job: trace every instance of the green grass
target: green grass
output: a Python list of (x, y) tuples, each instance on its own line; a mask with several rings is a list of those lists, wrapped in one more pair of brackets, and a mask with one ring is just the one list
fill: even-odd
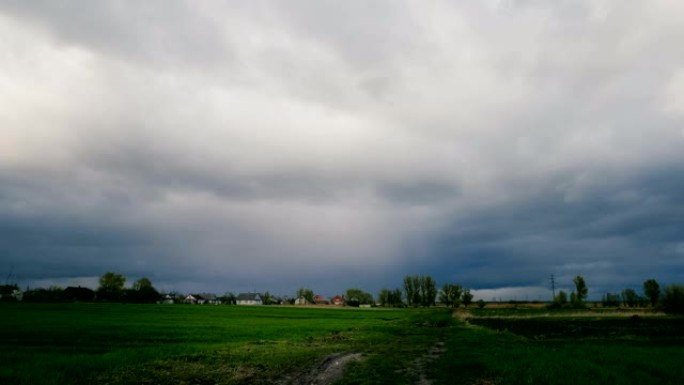
[[(414, 384), (423, 374), (437, 384), (679, 384), (684, 376), (684, 318), (656, 316), (625, 317), (598, 313), (550, 312), (545, 309), (509, 309), (475, 310), (468, 322), (457, 320), (446, 309), (349, 309), (274, 307), (92, 304), (43, 304), (0, 304), (0, 384), (7, 384), (260, 384), (279, 383), (295, 374), (306, 373), (333, 352), (362, 352), (365, 359), (350, 365), (340, 384)], [(441, 341), (446, 350), (432, 357), (425, 353)]]
[(681, 364), (684, 353), (684, 319), (673, 317), (630, 317), (600, 314), (590, 311), (581, 314), (563, 311), (553, 312), (532, 310), (518, 311), (513, 309), (509, 312), (498, 310), (494, 312), (479, 312), (485, 318), (473, 318), (459, 327), (455, 327), (449, 337), (449, 349), (432, 368), (436, 383), (451, 384), (493, 383), (500, 384), (681, 384), (684, 377), (684, 368)]
[[(371, 356), (387, 353), (388, 341), (406, 340), (410, 347), (404, 353), (415, 350), (416, 354), (432, 340), (432, 327), (411, 327), (434, 312), (366, 309), (330, 309), (283, 307), (194, 306), (172, 305), (70, 304), (41, 305), (31, 304), (2, 304), (0, 324), (0, 383), (17, 384), (132, 383), (256, 383), (279, 377), (293, 371), (308, 369), (330, 353), (351, 351), (364, 352)], [(392, 372), (403, 359), (387, 364), (387, 370)]]

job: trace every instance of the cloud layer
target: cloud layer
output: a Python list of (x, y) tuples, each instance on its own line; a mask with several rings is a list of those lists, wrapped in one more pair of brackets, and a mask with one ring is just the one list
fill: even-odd
[(461, 4), (384, 2), (350, 4), (326, 1), (285, 3), (270, 1), (212, 3), (111, 1), (85, 6), (80, 2), (5, 2), (0, 5), (0, 238), (0, 270), (11, 270), (26, 283), (65, 282), (116, 270), (133, 279), (145, 275), (165, 290), (237, 291), (255, 289), (289, 294), (302, 285), (330, 295), (355, 285), (371, 290), (398, 286), (404, 274), (432, 274), (439, 283), (457, 282), (482, 290), (480, 295), (540, 296), (551, 274), (568, 287), (574, 274), (584, 275), (594, 297), (655, 278), (665, 283), (682, 282), (684, 264), (684, 52), (679, 48), (684, 29), (676, 15), (683, 7), (672, 2), (576, 1), (492, 1)]

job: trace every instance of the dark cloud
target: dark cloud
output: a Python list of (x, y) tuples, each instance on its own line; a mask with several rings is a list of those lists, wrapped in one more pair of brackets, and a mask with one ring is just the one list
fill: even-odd
[(290, 295), (298, 286), (310, 286), (329, 295), (355, 285), (371, 290), (398, 286), (403, 274), (432, 274), (440, 283), (456, 281), (477, 289), (481, 297), (544, 297), (550, 274), (569, 287), (574, 274), (586, 275), (593, 296), (639, 284), (647, 278), (680, 283), (684, 267), (682, 114), (684, 110), (682, 51), (677, 48), (684, 31), (676, 17), (679, 5), (646, 6), (599, 1), (574, 2), (496, 1), (457, 5), (384, 2), (369, 4), (250, 2), (190, 3), (178, 1), (160, 3), (106, 2), (85, 7), (79, 2), (8, 2), (0, 4), (0, 32), (7, 49), (0, 67), (0, 126), (5, 127), (0, 145), (0, 269), (13, 270), (22, 281), (35, 284), (92, 282), (107, 269), (123, 272), (132, 279), (146, 274), (165, 290), (268, 290)]

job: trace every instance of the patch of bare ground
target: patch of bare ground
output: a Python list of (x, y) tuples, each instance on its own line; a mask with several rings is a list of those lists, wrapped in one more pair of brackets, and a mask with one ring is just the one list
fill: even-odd
[(431, 346), (425, 354), (412, 361), (408, 368), (401, 370), (416, 378), (415, 385), (431, 385), (433, 381), (428, 378), (426, 369), (447, 350), (443, 342), (438, 342)]
[(362, 353), (336, 353), (326, 357), (320, 364), (308, 372), (290, 374), (275, 382), (276, 385), (325, 385), (333, 383), (341, 378), (347, 365), (352, 362), (360, 361), (362, 358)]

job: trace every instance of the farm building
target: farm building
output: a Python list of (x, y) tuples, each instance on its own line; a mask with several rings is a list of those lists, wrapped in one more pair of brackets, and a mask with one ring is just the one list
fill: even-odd
[(308, 300), (303, 296), (301, 296), (296, 299), (295, 298), (294, 304), (297, 305), (305, 305), (309, 304)]
[(263, 301), (260, 293), (241, 293), (237, 296), (236, 303), (238, 305), (262, 305)]

